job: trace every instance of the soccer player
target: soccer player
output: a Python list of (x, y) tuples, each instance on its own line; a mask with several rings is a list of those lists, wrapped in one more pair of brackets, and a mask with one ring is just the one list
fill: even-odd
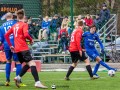
[(101, 50), (101, 51), (104, 55), (105, 51), (104, 53), (104, 47), (100, 39), (99, 38), (98, 34), (96, 32), (96, 27), (97, 26), (93, 25), (90, 27), (90, 31), (85, 32), (83, 35), (84, 41), (84, 45), (87, 55), (94, 60), (98, 61), (97, 62), (94, 68), (93, 74), (94, 76), (98, 76), (98, 78), (100, 77), (96, 74), (99, 68), (100, 64), (105, 67), (109, 70), (115, 70), (116, 72), (116, 69), (109, 66), (104, 62), (102, 60), (100, 57), (100, 56), (98, 52), (95, 47), (95, 41), (96, 41), (100, 44)]
[(77, 27), (73, 32), (71, 36), (70, 44), (69, 49), (71, 56), (72, 60), (72, 64), (69, 68), (69, 69), (65, 78), (65, 80), (70, 80), (69, 77), (73, 70), (77, 65), (78, 64), (78, 60), (84, 61), (86, 65), (86, 68), (89, 74), (91, 79), (95, 79), (93, 77), (92, 70), (90, 65), (90, 61), (89, 60), (87, 56), (86, 58), (85, 52), (82, 51), (81, 43), (83, 31), (83, 21), (78, 21), (77, 23)]
[[(17, 14), (17, 19), (20, 21), (18, 22), (12, 27), (11, 27), (5, 35), (6, 40), (8, 43), (12, 51), (17, 53), (19, 60), (21, 63), (25, 62), (26, 64), (22, 69), (21, 73), (16, 77), (14, 78), (16, 86), (19, 88), (21, 86), (19, 86), (21, 78), (27, 71), (30, 68), (35, 81), (35, 87), (40, 88), (47, 88), (46, 86), (42, 85), (42, 84), (39, 79), (38, 73), (37, 71), (35, 62), (34, 62), (30, 52), (29, 49), (29, 48), (26, 42), (26, 39), (30, 40), (31, 43), (33, 43), (33, 39), (30, 36), (28, 32), (28, 24), (24, 22), (24, 17), (25, 13), (23, 9), (19, 10), (18, 10), (16, 14)], [(10, 41), (9, 37), (12, 33), (14, 35), (14, 39), (15, 47), (13, 46), (12, 45)]]
[[(14, 60), (16, 64), (16, 69), (17, 67), (16, 72), (16, 76), (20, 74), (22, 66), (21, 68), (21, 65), (19, 61), (16, 53), (12, 53), (8, 44), (6, 41), (4, 36), (7, 31), (16, 23), (17, 23), (17, 21), (12, 19), (13, 17), (12, 13), (7, 13), (5, 16), (5, 17), (7, 21), (5, 23), (4, 22), (0, 28), (0, 40), (4, 45), (4, 49), (7, 61), (6, 66), (6, 70), (5, 68), (6, 72), (6, 81), (5, 85), (8, 86), (10, 85), (10, 77), (11, 67), (12, 57), (13, 55), (13, 60)], [(10, 35), (9, 38), (12, 44), (13, 47), (14, 45), (14, 39), (13, 35)]]

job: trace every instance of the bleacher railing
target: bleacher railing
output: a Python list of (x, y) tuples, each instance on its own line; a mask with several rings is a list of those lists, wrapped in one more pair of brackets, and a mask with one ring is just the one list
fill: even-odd
[[(109, 43), (111, 46), (110, 45), (111, 49), (111, 53), (114, 49), (115, 52), (117, 52), (116, 49), (116, 45), (117, 31), (117, 15), (115, 14), (110, 15), (112, 16), (108, 22), (99, 30), (98, 30), (97, 34), (98, 33), (100, 37), (103, 41), (104, 46), (107, 47), (105, 46), (109, 44), (106, 42), (107, 38), (109, 38), (110, 42)], [(104, 61), (106, 61), (106, 57), (104, 53)], [(114, 43), (114, 47), (113, 46)], [(113, 38), (114, 38), (114, 39), (113, 40)], [(115, 41), (116, 42), (114, 42), (114, 41)], [(112, 55), (113, 55), (113, 54), (112, 53)]]

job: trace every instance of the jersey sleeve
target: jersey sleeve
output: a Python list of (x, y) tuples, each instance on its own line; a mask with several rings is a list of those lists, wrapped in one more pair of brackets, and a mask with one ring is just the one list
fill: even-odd
[(86, 37), (87, 32), (84, 32), (82, 35), (82, 37)]
[(104, 49), (104, 47), (100, 39), (99, 38), (99, 37), (96, 33), (96, 39), (97, 41), (100, 45), (101, 49)]
[(23, 33), (25, 37), (26, 38), (31, 41), (32, 41), (32, 39), (28, 32), (28, 24), (26, 24), (28, 23), (24, 24), (23, 29)]
[(76, 35), (76, 37), (75, 37), (78, 50), (81, 51), (82, 49), (81, 44), (82, 36), (83, 32), (81, 31), (82, 32), (77, 32)]
[(13, 46), (12, 45), (10, 41), (9, 36), (13, 33), (13, 29), (11, 28), (10, 28), (5, 35), (5, 38), (9, 46)]

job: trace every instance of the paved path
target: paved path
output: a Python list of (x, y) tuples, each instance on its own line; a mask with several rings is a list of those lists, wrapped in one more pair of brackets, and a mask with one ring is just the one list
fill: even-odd
[[(42, 71), (67, 71), (67, 70), (71, 64), (42, 64)], [(77, 67), (76, 67), (74, 71), (85, 71), (86, 69), (85, 68), (85, 64), (83, 63), (79, 63)], [(120, 63), (106, 63), (112, 67), (119, 69), (117, 70), (120, 71)], [(0, 71), (4, 71), (5, 69), (5, 64), (0, 64)], [(102, 71), (107, 69), (101, 66), (100, 67), (99, 71)], [(95, 65), (95, 63), (91, 63), (92, 69)]]

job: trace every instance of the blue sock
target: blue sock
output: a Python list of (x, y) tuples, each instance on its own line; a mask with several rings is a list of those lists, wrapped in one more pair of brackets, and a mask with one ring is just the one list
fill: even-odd
[(97, 72), (99, 68), (100, 64), (98, 63), (97, 62), (94, 68), (93, 74), (94, 76)]
[(6, 63), (6, 80), (9, 81), (10, 81), (10, 77), (11, 69), (11, 63)]
[(17, 77), (20, 73), (22, 68), (22, 65), (20, 64), (16, 64), (16, 75)]
[(112, 68), (106, 64), (106, 63), (101, 60), (99, 63), (103, 66), (107, 68), (109, 70)]

